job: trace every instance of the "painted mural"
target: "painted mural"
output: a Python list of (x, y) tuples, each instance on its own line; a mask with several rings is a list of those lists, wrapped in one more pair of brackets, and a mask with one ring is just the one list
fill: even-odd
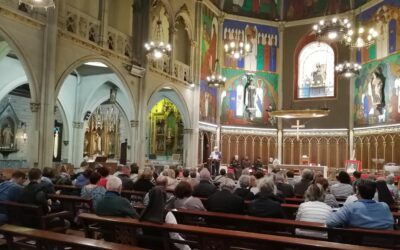
[(200, 83), (200, 120), (207, 122), (216, 123), (217, 107), (217, 89), (208, 87), (206, 80), (206, 77), (212, 73), (215, 69), (215, 65), (217, 57), (218, 26), (217, 18), (214, 13), (210, 10), (204, 6), (202, 16), (203, 30), (201, 38), (201, 60)]
[[(281, 20), (281, 12), (283, 15), (283, 19), (289, 21), (321, 16), (345, 12), (350, 9), (350, 0), (223, 0), (211, 0), (218, 8), (230, 14), (245, 16), (269, 20)], [(355, 9), (371, 0), (355, 0)]]
[(226, 19), (223, 25), (223, 39), (224, 44), (232, 41), (249, 43), (251, 47), (251, 51), (243, 58), (236, 60), (225, 54), (223, 66), (223, 75), (228, 79), (224, 87), (221, 91), (221, 124), (230, 125), (272, 126), (274, 126), (274, 120), (272, 120), (266, 110), (275, 109), (278, 99), (278, 74), (276, 73), (278, 44), (278, 29), (274, 27)]
[(355, 126), (363, 126), (381, 124), (400, 123), (400, 1), (394, 0), (385, 0), (385, 1), (361, 13), (358, 17), (365, 26), (370, 25), (376, 28), (380, 34), (376, 42), (372, 45), (358, 50), (356, 54), (357, 61), (363, 64), (360, 74), (355, 83), (354, 116)]
[(263, 19), (270, 20), (274, 20), (279, 19), (279, 12), (282, 0), (227, 0), (223, 1), (219, 0), (212, 0), (213, 3), (219, 8), (230, 14), (245, 16)]

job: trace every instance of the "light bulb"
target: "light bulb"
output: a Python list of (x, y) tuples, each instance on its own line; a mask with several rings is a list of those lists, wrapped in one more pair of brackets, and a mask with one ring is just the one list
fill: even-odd
[(162, 53), (158, 50), (154, 50), (154, 54), (153, 52), (154, 56), (154, 58), (158, 59), (162, 57)]
[(337, 32), (332, 31), (328, 33), (328, 38), (332, 40), (337, 38), (337, 34), (338, 36)]
[(234, 48), (235, 46), (235, 42), (231, 42), (230, 45), (231, 48)]

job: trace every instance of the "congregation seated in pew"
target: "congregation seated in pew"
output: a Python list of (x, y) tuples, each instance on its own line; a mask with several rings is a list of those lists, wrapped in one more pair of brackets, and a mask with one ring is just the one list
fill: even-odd
[(235, 182), (231, 179), (226, 178), (220, 185), (220, 190), (218, 190), (209, 196), (207, 202), (207, 210), (211, 211), (220, 212), (243, 214), (245, 210), (245, 206), (243, 198), (233, 193), (235, 188)]
[[(23, 184), (26, 180), (26, 175), (24, 172), (17, 170), (12, 175), (10, 180), (0, 183), (0, 201), (17, 201), (19, 198), (24, 189)], [(4, 208), (0, 208), (0, 224), (6, 223), (8, 219), (8, 217), (5, 209)]]
[(102, 186), (97, 185), (98, 181), (100, 180), (101, 176), (100, 174), (96, 172), (92, 172), (92, 173), (89, 178), (90, 183), (82, 187), (81, 192), (81, 197), (86, 198), (91, 198), (93, 201), (93, 206), (95, 210), (97, 206), (97, 205), (103, 198), (106, 192), (106, 189)]

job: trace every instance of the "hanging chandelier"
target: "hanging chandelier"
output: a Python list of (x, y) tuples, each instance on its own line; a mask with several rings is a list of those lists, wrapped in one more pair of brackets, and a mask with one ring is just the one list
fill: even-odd
[(217, 58), (215, 62), (215, 66), (214, 70), (211, 75), (207, 76), (206, 78), (208, 86), (211, 87), (217, 88), (225, 86), (226, 78), (227, 77), (223, 77), (221, 74), (217, 73), (219, 72), (219, 61)]
[(348, 33), (351, 28), (351, 22), (346, 18), (342, 19), (337, 17), (335, 17), (330, 20), (321, 20), (316, 24), (313, 25), (313, 29), (316, 33), (317, 37), (320, 39), (326, 39), (330, 41), (335, 41), (344, 38), (344, 36)]
[(251, 50), (252, 49), (250, 44), (248, 43), (233, 41), (231, 41), (227, 43), (224, 45), (225, 54), (226, 53), (235, 59), (239, 59), (245, 57)]
[(171, 45), (168, 43), (164, 43), (162, 40), (163, 35), (162, 24), (160, 17), (159, 18), (156, 24), (155, 41), (151, 41), (145, 44), (144, 46), (148, 53), (148, 56), (152, 57), (152, 58), (157, 60), (163, 57), (168, 54), (171, 50)]
[(22, 3), (29, 6), (33, 9), (34, 8), (43, 8), (47, 10), (47, 9), (51, 7), (55, 7), (54, 1), (52, 0), (19, 0), (19, 4), (23, 4)]
[(347, 62), (346, 62), (336, 65), (335, 70), (338, 74), (339, 75), (348, 78), (353, 77), (358, 75), (360, 70), (361, 70), (361, 65), (357, 63)]
[[(375, 41), (376, 37), (378, 37), (379, 33), (373, 28), (368, 29), (368, 32), (366, 32), (365, 28), (360, 26), (355, 35), (355, 33), (351, 28), (348, 32), (344, 37), (345, 43), (351, 47), (360, 48), (372, 45)], [(355, 36), (355, 38), (352, 37)]]

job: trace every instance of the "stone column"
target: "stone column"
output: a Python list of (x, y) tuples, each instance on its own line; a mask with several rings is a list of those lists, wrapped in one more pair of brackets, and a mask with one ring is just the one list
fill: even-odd
[(73, 138), (71, 147), (72, 151), (72, 164), (73, 162), (75, 168), (79, 168), (80, 164), (83, 159), (83, 155), (84, 149), (83, 151), (84, 143), (84, 133), (83, 126), (84, 128), (84, 123), (79, 121), (74, 121), (73, 124), (73, 129), (72, 134)]
[(195, 166), (196, 166), (196, 159), (197, 151), (193, 150), (193, 145), (198, 143), (197, 141), (193, 141), (193, 134), (194, 130), (191, 128), (185, 128), (183, 132), (184, 134), (184, 138), (183, 157), (183, 165), (185, 168), (189, 168)]
[[(102, 47), (109, 47), (107, 46), (108, 36), (107, 32), (108, 22), (108, 17), (109, 1), (105, 0), (100, 0), (99, 16), (100, 24), (99, 44)], [(114, 41), (114, 49), (116, 46), (116, 41)]]
[(149, 37), (150, 15), (150, 9), (151, 1), (133, 0), (133, 25), (132, 30), (133, 28), (132, 35), (132, 55), (134, 63), (140, 66), (144, 67), (147, 61), (146, 54), (144, 47), (144, 43), (148, 41)]
[[(128, 145), (130, 145), (130, 149), (128, 149), (130, 153), (130, 161), (133, 162), (137, 162), (139, 158), (138, 152), (137, 148), (138, 150), (139, 145), (137, 145), (138, 140), (137, 139), (138, 135), (139, 121), (135, 120), (131, 120), (130, 122), (131, 138), (128, 139)], [(129, 158), (128, 159), (129, 161)]]
[(38, 166), (42, 168), (47, 166), (52, 167), (52, 161), (54, 141), (53, 138), (54, 118), (55, 92), (56, 80), (55, 73), (57, 40), (58, 24), (57, 20), (58, 16), (58, 6), (54, 8), (48, 8), (47, 15), (46, 26), (44, 31), (43, 54), (43, 66), (42, 70), (40, 99), (41, 101), (39, 116), (39, 125), (38, 129), (39, 133), (38, 138), (38, 145), (39, 151)]
[[(277, 67), (277, 73), (280, 75), (278, 83), (279, 85), (278, 89), (279, 97), (276, 109), (279, 110), (283, 108), (283, 100), (282, 96), (283, 90), (283, 83), (282, 79), (283, 73), (283, 50), (284, 28), (284, 23), (280, 21), (279, 26), (279, 49), (277, 57), (278, 62)], [(277, 122), (277, 129), (278, 127), (277, 136), (277, 153), (274, 157), (279, 159), (281, 163), (285, 163), (283, 161), (283, 129), (282, 119), (278, 117)]]
[(38, 113), (40, 109), (40, 103), (30, 103), (30, 109), (34, 116), (33, 123), (30, 127), (31, 127), (28, 132), (28, 148), (31, 150), (28, 150), (27, 160), (28, 166), (37, 167), (38, 167), (39, 157), (39, 148), (37, 147), (37, 143), (39, 140), (38, 136), (39, 134), (39, 124), (40, 122)]
[(175, 38), (176, 31), (175, 27), (173, 23), (171, 24), (170, 22), (169, 33), (169, 41), (166, 41), (170, 43), (171, 47), (170, 58), (170, 62), (169, 60), (170, 68), (169, 66), (170, 71), (169, 73), (174, 77), (176, 76), (178, 79), (178, 71), (176, 75), (175, 74), (175, 69), (174, 65), (175, 57), (175, 49), (179, 49), (174, 47), (176, 46), (174, 36)]

